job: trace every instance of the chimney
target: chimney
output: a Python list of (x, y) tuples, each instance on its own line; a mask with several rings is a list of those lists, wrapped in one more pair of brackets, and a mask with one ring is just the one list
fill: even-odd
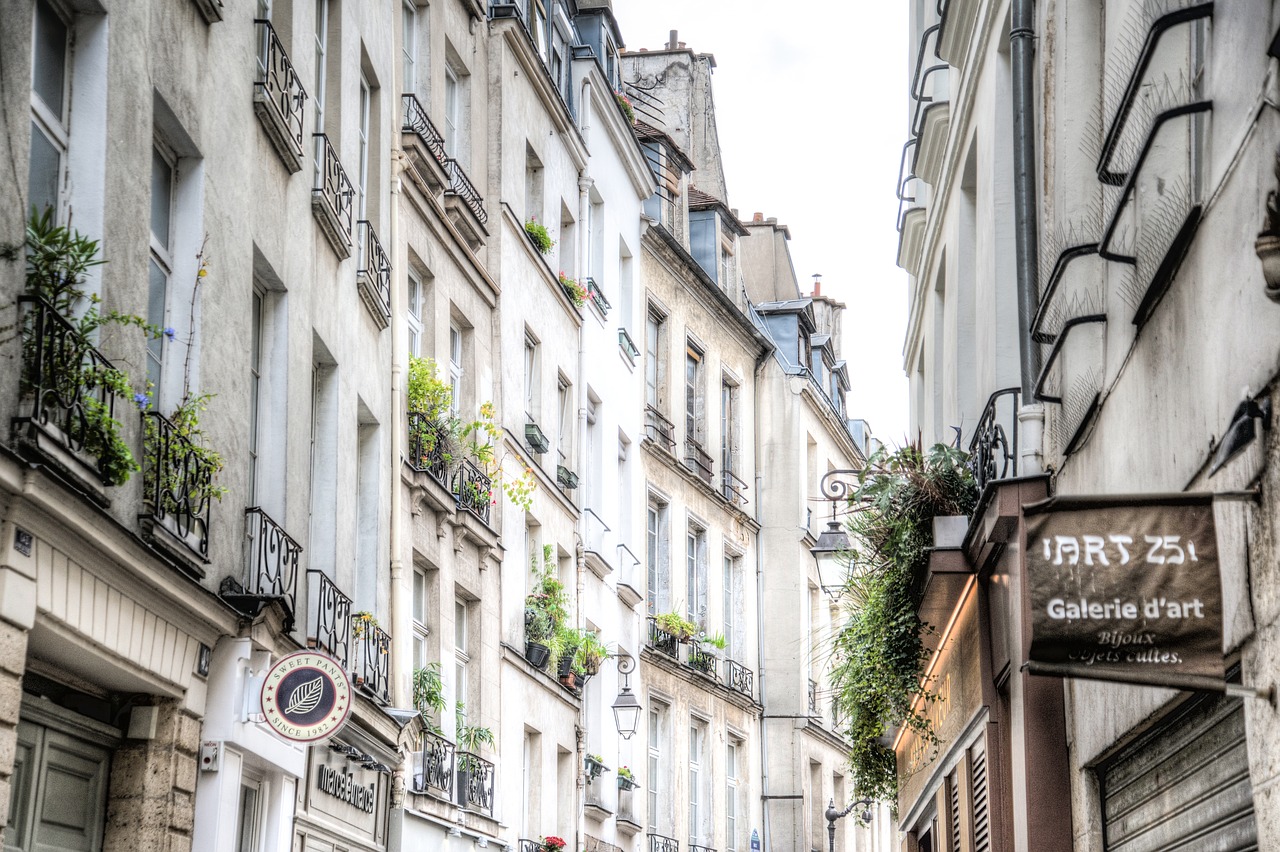
[(812, 296), (816, 298), (821, 296), (821, 283), (822, 273), (817, 273), (812, 275), (814, 282)]
[(682, 50), (686, 48), (686, 43), (682, 41), (678, 41), (678, 48)]
[[(673, 50), (677, 49), (678, 40), (677, 42), (678, 31), (675, 28), (669, 31), (669, 41), (666, 47), (669, 50)], [(679, 47), (683, 47), (682, 43)]]
[(764, 221), (762, 212), (755, 212), (752, 219), (753, 223), (763, 223)]

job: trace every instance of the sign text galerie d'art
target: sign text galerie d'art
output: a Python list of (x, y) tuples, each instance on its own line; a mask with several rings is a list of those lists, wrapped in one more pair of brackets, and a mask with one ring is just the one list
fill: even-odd
[(1032, 640), (1027, 667), (1033, 672), (1156, 684), (1165, 676), (1223, 679), (1222, 598), (1211, 497), (1207, 495), (1171, 495), (1145, 498), (1059, 498), (1023, 508), (1026, 521), (1025, 559), (1032, 618)]

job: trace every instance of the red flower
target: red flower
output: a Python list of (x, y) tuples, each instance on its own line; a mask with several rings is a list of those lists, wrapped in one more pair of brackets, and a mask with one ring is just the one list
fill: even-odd
[(563, 849), (566, 845), (566, 841), (558, 836), (548, 836), (543, 838), (543, 846), (547, 851)]

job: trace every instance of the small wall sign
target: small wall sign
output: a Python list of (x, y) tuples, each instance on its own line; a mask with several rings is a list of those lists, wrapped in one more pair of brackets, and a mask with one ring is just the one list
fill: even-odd
[(264, 720), (278, 736), (289, 741), (309, 743), (334, 735), (344, 727), (351, 712), (352, 694), (350, 681), (341, 664), (326, 655), (310, 651), (300, 651), (281, 658), (266, 674), (261, 691), (261, 703)]

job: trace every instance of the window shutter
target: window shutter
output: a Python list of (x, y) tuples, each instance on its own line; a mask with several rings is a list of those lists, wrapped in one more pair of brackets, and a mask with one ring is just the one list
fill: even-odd
[(960, 791), (958, 771), (952, 773), (948, 780), (949, 794), (950, 824), (950, 849), (954, 852), (961, 852)]
[(971, 748), (971, 782), (973, 798), (973, 810), (974, 852), (990, 852), (991, 845), (987, 766), (984, 743), (980, 742)]

